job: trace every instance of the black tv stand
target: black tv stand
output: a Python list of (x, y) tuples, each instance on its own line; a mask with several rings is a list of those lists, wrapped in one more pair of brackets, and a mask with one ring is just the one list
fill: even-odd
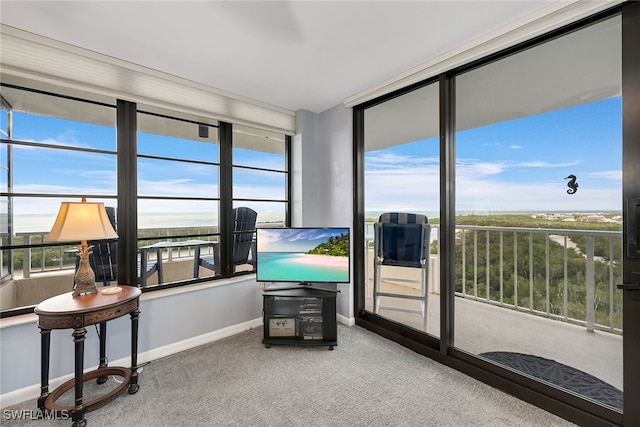
[(324, 289), (318, 286), (294, 286), (287, 288), (267, 289), (263, 290), (263, 320), (264, 330), (263, 343), (268, 348), (274, 345), (290, 345), (327, 346), (331, 351), (337, 343), (337, 330), (336, 305), (337, 291), (333, 289)]
[(331, 289), (315, 285), (308, 282), (300, 282), (298, 285), (282, 287), (272, 288), (266, 288), (265, 291), (283, 291), (301, 289), (305, 289), (323, 291), (331, 292), (336, 293), (341, 293), (341, 291), (337, 289)]

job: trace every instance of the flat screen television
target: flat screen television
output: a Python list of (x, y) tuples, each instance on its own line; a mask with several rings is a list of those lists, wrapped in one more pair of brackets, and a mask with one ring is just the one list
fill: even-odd
[(306, 228), (257, 228), (256, 233), (256, 280), (260, 282), (297, 282), (301, 284), (320, 283), (350, 283), (350, 237), (349, 228)]

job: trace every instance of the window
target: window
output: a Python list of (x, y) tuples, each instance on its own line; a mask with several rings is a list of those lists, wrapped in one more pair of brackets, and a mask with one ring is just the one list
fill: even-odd
[[(287, 153), (288, 139), (285, 135), (242, 126), (233, 126), (233, 134), (232, 169), (233, 179), (233, 208), (248, 207), (257, 212), (257, 227), (284, 227), (288, 222), (288, 191), (289, 173)], [(234, 265), (234, 272), (253, 269), (252, 264)]]
[[(245, 206), (257, 211), (257, 226), (281, 227), (288, 224), (289, 196), (288, 136), (226, 123), (209, 118), (101, 97), (61, 88), (36, 84), (28, 88), (2, 82), (2, 102), (0, 160), (0, 230), (2, 241), (1, 264), (3, 281), (0, 289), (2, 317), (24, 313), (46, 298), (72, 290), (76, 263), (73, 244), (53, 244), (44, 242), (62, 202), (86, 199), (103, 203), (113, 215), (116, 231), (133, 233), (137, 238), (110, 242), (111, 247), (138, 254), (136, 273), (130, 271), (136, 263), (119, 268), (127, 276), (136, 277), (143, 288), (151, 290), (252, 272), (254, 264), (250, 254), (247, 263), (234, 263), (231, 256), (224, 255), (235, 233), (219, 220), (230, 215), (234, 207)], [(122, 129), (123, 134), (135, 134), (136, 150), (129, 153), (118, 144), (116, 122), (119, 105), (125, 109), (135, 105), (137, 129)], [(137, 228), (118, 227), (117, 218), (136, 218)], [(219, 256), (213, 269), (196, 260), (214, 259)], [(117, 170), (122, 162), (133, 165), (131, 170)], [(227, 131), (222, 142), (220, 129), (223, 125)], [(135, 168), (136, 180), (126, 179)], [(155, 267), (162, 265), (162, 277)]]
[[(0, 246), (3, 248), (9, 245), (9, 239), (10, 231), (9, 226), (8, 195), (0, 196)], [(0, 192), (4, 194), (8, 194), (9, 182), (9, 165), (8, 161), (9, 155), (9, 144), (3, 144), (0, 148)], [(9, 114), (9, 105), (4, 99), (0, 97), (0, 139), (9, 139), (9, 123), (10, 119)], [(0, 252), (0, 279), (3, 283), (7, 277), (8, 278), (11, 272), (10, 251), (2, 249)]]
[(113, 100), (103, 98), (88, 100), (62, 95), (63, 91), (54, 93), (2, 84), (3, 105), (1, 159), (2, 169), (1, 208), (2, 220), (2, 310), (33, 305), (48, 297), (72, 290), (76, 258), (73, 252), (73, 243), (57, 246), (43, 243), (53, 223), (62, 201), (80, 201), (83, 196), (89, 200), (113, 205), (116, 201), (116, 151), (115, 108)]
[[(218, 125), (216, 121), (176, 114), (169, 116), (169, 112), (151, 112), (149, 107), (139, 106), (137, 145), (138, 240), (141, 251), (140, 256), (150, 255), (150, 263), (157, 262), (158, 253), (163, 257), (163, 278), (157, 273), (143, 282), (145, 286), (194, 279), (193, 266), (196, 245), (190, 245), (184, 242), (196, 240), (218, 243), (220, 234), (219, 225), (219, 207), (220, 201), (219, 178), (220, 173)], [(220, 270), (201, 269), (198, 278), (221, 274)], [(215, 247), (203, 245), (199, 248), (202, 256), (211, 255)], [(150, 245), (165, 246), (159, 253), (156, 249), (147, 254)]]
[(234, 206), (249, 204), (258, 212), (258, 223), (262, 226), (274, 226), (281, 227), (285, 224), (287, 215), (288, 185), (288, 175), (287, 154), (288, 138), (284, 135), (241, 126), (234, 126), (233, 131), (233, 196)]

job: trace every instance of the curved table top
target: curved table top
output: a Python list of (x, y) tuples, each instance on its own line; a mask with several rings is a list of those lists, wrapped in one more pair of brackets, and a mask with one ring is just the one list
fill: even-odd
[(113, 319), (132, 312), (138, 307), (138, 298), (142, 292), (138, 287), (122, 285), (122, 292), (114, 294), (102, 294), (101, 292), (73, 297), (71, 292), (52, 297), (38, 304), (34, 310), (39, 317), (38, 322), (39, 326), (48, 329), (59, 329), (89, 325)]

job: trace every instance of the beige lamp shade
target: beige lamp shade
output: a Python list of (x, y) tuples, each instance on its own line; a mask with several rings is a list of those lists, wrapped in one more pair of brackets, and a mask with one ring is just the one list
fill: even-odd
[(113, 239), (118, 238), (118, 236), (111, 224), (108, 217), (103, 203), (93, 202), (89, 203), (83, 200), (82, 202), (62, 202), (60, 209), (54, 224), (50, 232), (45, 239), (45, 242), (65, 242), (93, 240)]

